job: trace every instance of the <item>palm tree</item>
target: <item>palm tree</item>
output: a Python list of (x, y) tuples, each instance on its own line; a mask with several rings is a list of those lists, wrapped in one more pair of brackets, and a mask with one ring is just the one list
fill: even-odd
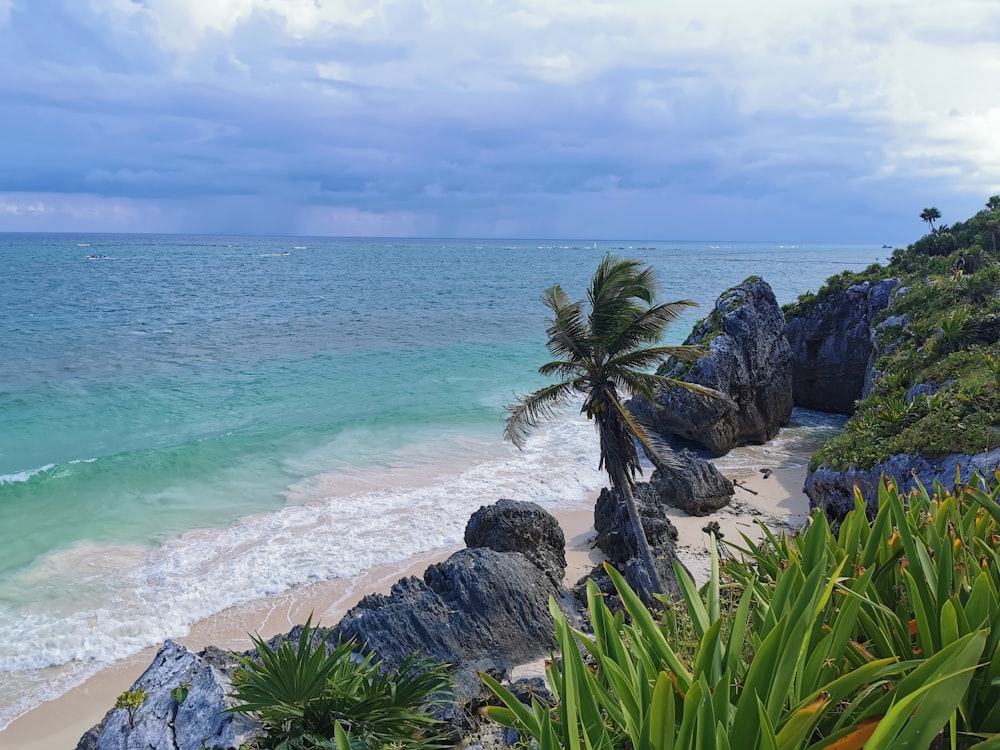
[(503, 437), (520, 448), (538, 421), (549, 416), (579, 393), (585, 397), (580, 411), (595, 421), (600, 441), (600, 467), (607, 471), (612, 491), (624, 498), (649, 582), (648, 591), (663, 590), (640, 518), (633, 492), (636, 473), (641, 473), (636, 441), (649, 453), (670, 465), (663, 446), (649, 434), (622, 402), (628, 394), (641, 394), (653, 402), (657, 387), (683, 387), (713, 398), (719, 394), (706, 388), (660, 376), (646, 371), (667, 357), (689, 362), (704, 353), (698, 346), (656, 346), (667, 325), (687, 307), (696, 304), (687, 300), (653, 305), (656, 282), (654, 272), (637, 261), (607, 256), (602, 260), (593, 277), (588, 293), (589, 312), (585, 312), (584, 301), (571, 302), (565, 291), (557, 285), (543, 292), (543, 301), (553, 312), (547, 347), (556, 360), (540, 366), (539, 373), (563, 379), (519, 399), (510, 407)]
[(935, 207), (924, 208), (920, 215), (921, 219), (929, 224), (931, 232), (935, 232), (934, 222), (941, 218), (941, 212)]

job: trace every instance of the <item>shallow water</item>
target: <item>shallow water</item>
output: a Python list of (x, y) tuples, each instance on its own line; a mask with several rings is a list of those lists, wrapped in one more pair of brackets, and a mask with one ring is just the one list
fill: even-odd
[[(571, 411), (534, 437), (522, 454), (500, 441), (505, 402), (544, 383), (534, 371), (546, 358), (541, 290), (557, 282), (579, 297), (596, 263), (607, 250), (649, 261), (661, 272), (663, 299), (691, 298), (704, 305), (673, 325), (668, 343), (679, 343), (721, 291), (754, 273), (765, 276), (783, 303), (844, 268), (861, 269), (885, 252), (873, 247), (690, 243), (495, 242), (73, 235), (0, 235), (0, 514), (0, 728), (21, 712), (123, 656), (184, 632), (192, 623), (228, 607), (319, 579), (347, 576), (427, 550), (459, 543), (470, 512), (500, 497), (517, 497), (552, 507), (576, 505), (603, 485), (593, 428)], [(781, 440), (759, 448), (761, 462), (781, 461)], [(801, 425), (803, 441), (828, 426)]]

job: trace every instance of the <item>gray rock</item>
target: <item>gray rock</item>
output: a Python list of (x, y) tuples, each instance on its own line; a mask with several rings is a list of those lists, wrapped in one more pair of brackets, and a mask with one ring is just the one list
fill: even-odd
[(780, 427), (790, 420), (792, 405), (792, 354), (783, 334), (785, 321), (770, 286), (760, 278), (752, 277), (719, 297), (712, 312), (688, 337), (684, 344), (707, 346), (708, 353), (692, 364), (668, 361), (658, 371), (663, 375), (710, 388), (726, 396), (729, 400), (712, 400), (683, 389), (665, 389), (658, 393), (656, 403), (651, 406), (633, 398), (636, 412), (646, 417), (656, 431), (668, 435), (675, 435), (703, 446), (719, 456), (739, 445), (764, 443), (776, 435)]
[[(136, 711), (133, 726), (126, 709), (112, 709), (100, 727), (84, 736), (79, 747), (92, 747), (98, 750), (198, 750), (204, 747), (234, 749), (254, 739), (261, 731), (260, 726), (241, 714), (223, 713), (234, 703), (227, 697), (232, 687), (228, 676), (223, 670), (169, 639), (147, 669), (130, 690), (144, 689), (147, 697)], [(180, 705), (171, 693), (183, 683), (190, 686), (186, 699)]]
[(724, 477), (712, 463), (704, 460), (687, 450), (683, 450), (673, 456), (674, 467), (670, 471), (658, 470), (653, 472), (650, 483), (656, 490), (661, 501), (669, 506), (679, 508), (690, 515), (701, 516), (711, 513), (727, 505), (732, 499), (735, 489), (733, 483)]
[(907, 392), (905, 398), (906, 403), (910, 404), (917, 399), (924, 396), (932, 396), (942, 388), (954, 382), (953, 379), (942, 384), (934, 384), (922, 383), (916, 384), (910, 387)]
[[(638, 545), (625, 502), (619, 493), (603, 488), (595, 505), (596, 545), (604, 552), (608, 561), (622, 572), (629, 584), (647, 600), (651, 602), (651, 592), (638, 551)], [(672, 598), (678, 598), (680, 591), (673, 568), (673, 561), (676, 557), (677, 530), (665, 513), (665, 506), (657, 490), (649, 483), (636, 483), (634, 494), (643, 528), (656, 563), (658, 576), (666, 594)], [(592, 575), (606, 592), (608, 586), (601, 584), (603, 573), (598, 567)]]
[(520, 552), (547, 574), (554, 585), (561, 586), (565, 573), (566, 566), (564, 533), (555, 518), (535, 503), (502, 499), (493, 505), (481, 507), (470, 519), (465, 530), (465, 543), (468, 548), (484, 547), (500, 552)]
[(546, 655), (554, 646), (553, 627), (548, 608), (549, 597), (562, 595), (546, 573), (520, 553), (502, 553), (485, 547), (459, 551), (444, 562), (427, 568), (422, 581), (414, 577), (403, 578), (392, 587), (390, 595), (369, 595), (345, 615), (335, 630), (338, 638), (351, 640), (375, 652), (387, 667), (397, 667), (414, 652), (453, 666), (458, 704), (478, 702), (485, 694), (477, 673), (482, 670), (496, 677), (506, 676), (512, 667)]
[(975, 470), (984, 475), (1000, 464), (1000, 447), (989, 452), (974, 455), (954, 454), (934, 459), (927, 459), (916, 454), (903, 454), (895, 455), (867, 470), (853, 468), (840, 472), (824, 465), (810, 472), (805, 483), (805, 491), (810, 499), (810, 507), (822, 509), (830, 520), (838, 523), (854, 506), (854, 486), (858, 487), (867, 504), (867, 512), (872, 517), (877, 510), (879, 486), (883, 475), (892, 478), (901, 491), (906, 492), (917, 486), (917, 481), (930, 490), (936, 481), (947, 487), (953, 487), (957, 470), (962, 482), (966, 482)]
[(784, 332), (793, 353), (793, 392), (796, 405), (821, 411), (849, 414), (853, 413), (855, 402), (862, 396), (873, 353), (871, 325), (876, 315), (888, 306), (893, 292), (899, 284), (899, 279), (891, 278), (873, 284), (867, 281), (831, 294), (800, 316), (787, 321)]

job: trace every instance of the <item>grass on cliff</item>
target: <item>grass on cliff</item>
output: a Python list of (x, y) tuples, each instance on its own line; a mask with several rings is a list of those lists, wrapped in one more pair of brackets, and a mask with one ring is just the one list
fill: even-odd
[(888, 266), (872, 265), (862, 273), (846, 272), (832, 278), (818, 293), (805, 295), (783, 309), (787, 320), (801, 315), (830, 296), (858, 283), (896, 277), (902, 281), (891, 305), (876, 318), (879, 356), (874, 369), (878, 372), (871, 395), (858, 404), (843, 433), (828, 441), (813, 457), (813, 467), (825, 464), (841, 470), (852, 466), (867, 469), (897, 453), (917, 453), (931, 460), (952, 453), (976, 454), (1000, 446), (1000, 255), (995, 249), (995, 235), (1000, 233), (998, 208), (981, 211), (967, 222), (940, 228), (903, 250), (896, 250)]

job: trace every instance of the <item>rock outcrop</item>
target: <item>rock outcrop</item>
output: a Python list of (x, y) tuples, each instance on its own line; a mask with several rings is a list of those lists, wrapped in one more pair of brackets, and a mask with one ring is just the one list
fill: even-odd
[[(629, 584), (647, 600), (651, 600), (650, 592), (646, 590), (644, 568), (638, 552), (638, 545), (625, 502), (619, 493), (603, 488), (595, 505), (596, 546), (603, 551), (608, 561), (622, 572)], [(680, 591), (672, 564), (676, 556), (677, 530), (665, 513), (665, 506), (653, 484), (639, 482), (633, 492), (646, 537), (656, 563), (658, 576), (666, 594), (672, 598), (678, 598)], [(606, 576), (599, 565), (591, 574), (606, 593), (610, 593), (610, 581), (605, 582)]]
[(77, 746), (77, 750), (130, 750), (137, 748), (160, 750), (199, 750), (206, 747), (235, 750), (254, 739), (260, 732), (260, 726), (240, 713), (224, 713), (234, 702), (228, 697), (231, 690), (230, 674), (237, 662), (216, 648), (197, 654), (168, 639), (151, 664), (132, 687), (132, 691), (144, 690), (145, 696), (131, 718), (125, 708), (111, 709), (102, 723), (86, 734)]
[(801, 315), (787, 320), (784, 332), (793, 353), (793, 392), (795, 405), (827, 412), (852, 414), (856, 400), (862, 397), (873, 353), (872, 337), (872, 323), (876, 315), (889, 305), (893, 290), (900, 284), (899, 279), (891, 278), (876, 283), (864, 282), (830, 294)]
[[(570, 596), (561, 586), (565, 565), (564, 535), (556, 520), (536, 504), (507, 500), (481, 509), (472, 517), (465, 533), (469, 548), (456, 553), (442, 563), (430, 566), (421, 579), (409, 576), (396, 582), (389, 595), (368, 595), (330, 631), (320, 629), (317, 635), (333, 641), (353, 639), (360, 647), (372, 650), (387, 668), (396, 668), (414, 652), (451, 665), (456, 683), (456, 704), (441, 712), (457, 731), (465, 724), (464, 704), (476, 704), (485, 694), (477, 672), (483, 671), (502, 679), (515, 666), (549, 654), (555, 645), (548, 603), (551, 595), (569, 604)], [(240, 714), (226, 714), (230, 685), (228, 673), (236, 664), (229, 655), (211, 647), (198, 656), (169, 640), (132, 689), (144, 688), (148, 696), (136, 713), (134, 728), (125, 709), (112, 710), (102, 723), (83, 736), (77, 750), (198, 750), (203, 747), (234, 749), (253, 739), (261, 728)], [(273, 648), (283, 638), (298, 638), (299, 627), (270, 641)], [(170, 691), (188, 685), (187, 696), (180, 703)]]
[(495, 504), (482, 507), (471, 516), (466, 528), (464, 537), (467, 548), (488, 548), (500, 552), (520, 552), (545, 573), (555, 586), (562, 586), (566, 566), (564, 533), (555, 518), (535, 503), (501, 499)]
[(809, 473), (804, 489), (810, 500), (810, 507), (822, 509), (830, 520), (838, 523), (854, 506), (854, 486), (858, 487), (867, 504), (869, 517), (877, 512), (879, 484), (883, 475), (893, 478), (899, 488), (905, 493), (915, 487), (918, 481), (930, 490), (936, 480), (948, 488), (956, 482), (956, 468), (961, 481), (966, 482), (975, 470), (984, 475), (1000, 463), (1000, 447), (986, 453), (973, 455), (953, 454), (934, 459), (928, 459), (916, 454), (895, 455), (867, 470), (851, 468), (843, 472), (824, 466)]
[(775, 436), (779, 428), (790, 420), (792, 406), (792, 353), (783, 333), (785, 321), (770, 286), (760, 278), (752, 277), (719, 297), (711, 314), (694, 329), (684, 344), (706, 346), (708, 353), (693, 363), (669, 361), (658, 371), (663, 375), (718, 391), (729, 399), (710, 399), (681, 388), (661, 390), (652, 406), (634, 398), (629, 406), (647, 420), (656, 431), (666, 435), (674, 435), (701, 445), (719, 456), (739, 445), (763, 443)]
[(669, 506), (681, 509), (689, 515), (702, 516), (713, 512), (727, 505), (732, 499), (735, 489), (733, 483), (722, 475), (715, 465), (700, 458), (688, 450), (683, 450), (673, 455), (673, 467), (669, 470), (658, 470), (653, 472), (650, 483), (656, 491), (661, 502)]
[(339, 638), (352, 640), (375, 653), (388, 667), (398, 667), (413, 651), (453, 666), (458, 704), (476, 703), (484, 693), (477, 673), (483, 671), (499, 678), (507, 675), (513, 666), (544, 656), (554, 647), (553, 628), (548, 608), (549, 597), (560, 595), (545, 572), (519, 553), (503, 553), (487, 548), (461, 550), (444, 562), (427, 568), (422, 579), (410, 576), (395, 583), (389, 595), (369, 595), (347, 613), (335, 630)]

